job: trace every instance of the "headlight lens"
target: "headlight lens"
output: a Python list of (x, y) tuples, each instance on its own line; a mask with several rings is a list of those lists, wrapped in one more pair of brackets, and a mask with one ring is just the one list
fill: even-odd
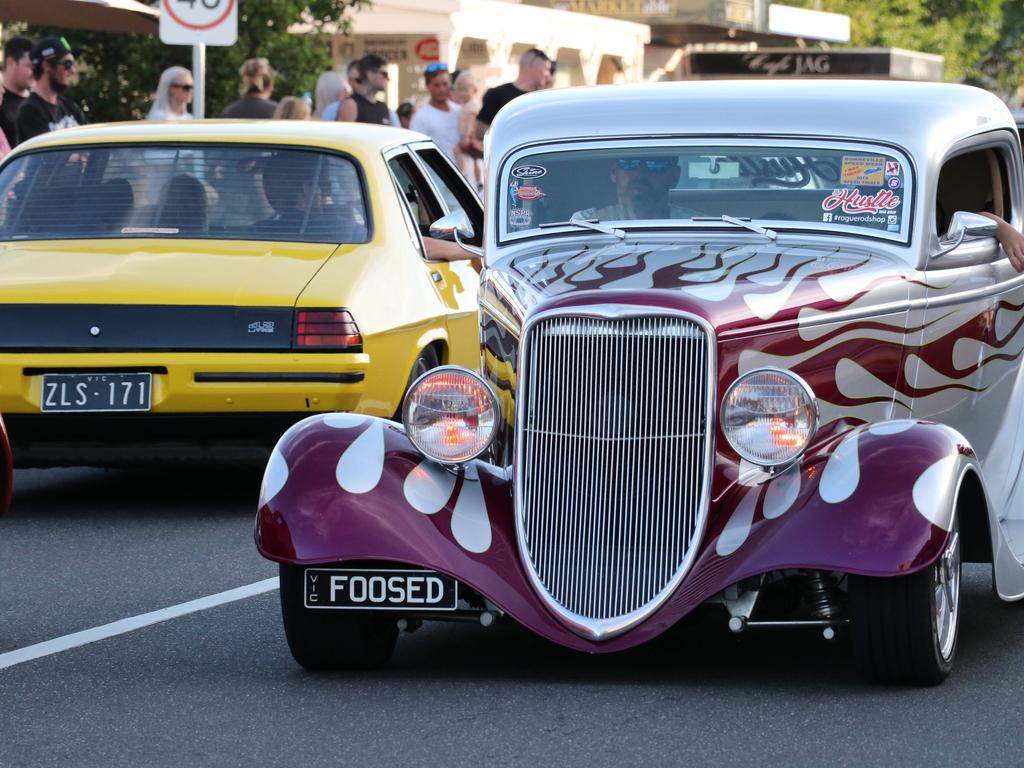
[(789, 464), (801, 455), (815, 434), (818, 418), (816, 400), (808, 385), (797, 376), (786, 371), (774, 369), (760, 369), (741, 376), (726, 392), (721, 409), (721, 423), (724, 434), (732, 448), (743, 458), (762, 467), (772, 468)]
[(412, 385), (407, 393), (403, 410), (403, 421), (407, 435), (416, 448), (427, 457), (442, 463), (462, 463), (477, 457), (490, 445), (499, 425), (499, 410), (497, 400), (488, 384), (477, 375), (466, 369), (454, 366), (444, 366), (427, 372)]

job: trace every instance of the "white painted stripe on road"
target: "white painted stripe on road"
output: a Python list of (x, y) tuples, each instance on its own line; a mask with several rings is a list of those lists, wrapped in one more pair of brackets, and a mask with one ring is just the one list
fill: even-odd
[(65, 651), (80, 646), (126, 633), (151, 625), (163, 622), (189, 614), (265, 593), (279, 588), (279, 577), (275, 577), (194, 600), (74, 633), (5, 653), (0, 654), (0, 670), (18, 664)]

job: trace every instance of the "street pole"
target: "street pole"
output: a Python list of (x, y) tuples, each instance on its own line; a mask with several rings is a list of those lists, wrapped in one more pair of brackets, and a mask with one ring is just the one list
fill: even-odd
[(193, 71), (194, 91), (193, 110), (193, 115), (195, 119), (203, 119), (205, 115), (205, 70), (206, 48), (205, 43), (199, 43), (193, 45), (192, 67)]

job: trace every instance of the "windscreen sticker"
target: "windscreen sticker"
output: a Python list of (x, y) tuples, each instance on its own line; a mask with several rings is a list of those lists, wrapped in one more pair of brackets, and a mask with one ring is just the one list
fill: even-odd
[(900, 232), (902, 197), (891, 190), (883, 189), (871, 194), (862, 193), (858, 187), (853, 189), (836, 189), (822, 201), (822, 222), (881, 229), (891, 232)]
[(545, 167), (537, 165), (524, 165), (512, 169), (511, 174), (514, 178), (526, 180), (536, 179), (544, 176), (548, 172)]
[(515, 198), (524, 201), (533, 201), (545, 196), (546, 194), (539, 186), (522, 186), (513, 193)]
[(884, 172), (886, 177), (895, 176), (901, 176), (902, 174), (901, 164), (897, 161), (885, 161), (885, 170)]
[(833, 211), (841, 206), (844, 214), (876, 214), (882, 211), (894, 210), (900, 207), (903, 198), (889, 190), (881, 190), (873, 194), (862, 194), (859, 188), (852, 189), (836, 189), (822, 201), (822, 211)]
[(842, 159), (840, 183), (846, 185), (882, 186), (884, 182), (884, 168), (885, 162), (882, 157), (851, 155), (845, 155)]
[(886, 178), (886, 185), (889, 189), (894, 190), (902, 188), (902, 181), (900, 177), (896, 176), (891, 176)]
[(120, 229), (121, 234), (142, 234), (171, 235), (178, 234), (180, 230), (175, 227), (153, 227), (131, 226), (125, 226)]
[(509, 226), (513, 228), (528, 228), (532, 224), (533, 216), (532, 211), (526, 208), (510, 208), (508, 214)]

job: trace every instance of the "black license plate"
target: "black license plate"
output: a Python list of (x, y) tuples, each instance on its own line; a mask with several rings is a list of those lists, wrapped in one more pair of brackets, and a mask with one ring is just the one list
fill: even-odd
[(451, 611), (457, 608), (457, 582), (450, 577), (433, 571), (417, 570), (333, 569), (307, 568), (305, 572), (305, 607), (310, 608), (436, 611)]
[(75, 373), (71, 374), (44, 374), (42, 378), (42, 389), (40, 408), (42, 412), (150, 411), (151, 405), (152, 373)]

